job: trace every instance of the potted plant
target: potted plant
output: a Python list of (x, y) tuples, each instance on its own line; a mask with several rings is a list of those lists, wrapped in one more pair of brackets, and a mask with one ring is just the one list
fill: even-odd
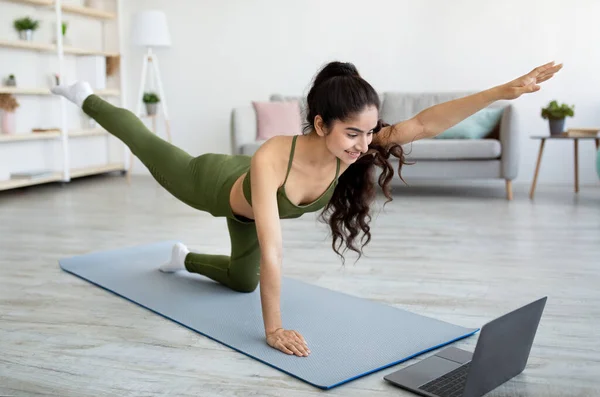
[(5, 81), (5, 85), (8, 86), (16, 86), (16, 80), (14, 74), (10, 74), (6, 80)]
[(144, 101), (146, 107), (147, 115), (152, 116), (156, 114), (157, 105), (160, 101), (160, 99), (156, 93), (152, 92), (146, 92), (143, 96), (143, 103)]
[(1, 115), (2, 120), (0, 124), (2, 133), (5, 134), (11, 134), (15, 133), (15, 120), (14, 113), (16, 109), (19, 105), (15, 98), (10, 94), (0, 94), (0, 109), (2, 110)]
[(25, 18), (16, 19), (13, 24), (14, 24), (14, 28), (18, 31), (20, 39), (24, 40), (31, 41), (33, 33), (39, 26), (39, 21), (31, 19), (30, 17), (23, 17)]
[(541, 115), (543, 119), (549, 119), (550, 135), (561, 135), (564, 131), (564, 126), (566, 117), (574, 117), (574, 105), (570, 106), (564, 103), (559, 105), (557, 101), (553, 99), (546, 107), (542, 108)]

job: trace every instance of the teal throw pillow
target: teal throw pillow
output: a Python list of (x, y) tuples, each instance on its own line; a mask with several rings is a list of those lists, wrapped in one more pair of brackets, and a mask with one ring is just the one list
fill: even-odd
[(436, 138), (447, 139), (481, 139), (491, 133), (501, 118), (504, 110), (503, 108), (485, 108), (472, 115), (464, 120), (438, 135)]

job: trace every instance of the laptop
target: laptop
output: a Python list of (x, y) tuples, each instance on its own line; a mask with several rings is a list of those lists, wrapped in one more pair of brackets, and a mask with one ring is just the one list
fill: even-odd
[(432, 397), (480, 397), (522, 372), (525, 368), (542, 313), (548, 297), (544, 297), (493, 320), (482, 327), (480, 335), (473, 353), (454, 347), (449, 347), (419, 362), (387, 375), (383, 378), (390, 383), (423, 396)]

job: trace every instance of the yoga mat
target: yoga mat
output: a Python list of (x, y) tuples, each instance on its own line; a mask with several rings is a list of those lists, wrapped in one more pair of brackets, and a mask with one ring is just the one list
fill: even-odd
[(383, 304), (310, 284), (290, 278), (282, 278), (281, 304), (283, 327), (301, 332), (312, 352), (308, 357), (289, 356), (266, 345), (261, 309), (259, 288), (251, 293), (235, 292), (203, 276), (186, 272), (162, 273), (157, 268), (169, 259), (174, 242), (166, 241), (157, 243), (93, 253), (62, 259), (58, 262), (62, 269), (248, 356), (321, 389), (329, 389), (409, 359), (413, 357), (471, 335), (479, 330), (459, 326)]

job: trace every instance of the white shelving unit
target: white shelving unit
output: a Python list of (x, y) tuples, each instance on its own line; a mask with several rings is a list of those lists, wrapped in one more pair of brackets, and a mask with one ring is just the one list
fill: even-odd
[[(0, 191), (22, 187), (53, 182), (68, 182), (74, 178), (116, 171), (126, 173), (129, 167), (129, 153), (125, 145), (97, 125), (79, 109), (65, 99), (51, 94), (50, 69), (58, 74), (63, 82), (78, 80), (77, 59), (83, 56), (111, 57), (120, 55), (122, 46), (121, 0), (103, 0), (103, 9), (87, 7), (86, 0), (0, 0), (0, 33), (0, 94), (13, 94), (21, 106), (17, 109), (17, 132), (13, 134), (0, 134)], [(107, 78), (106, 86), (94, 92), (112, 103), (123, 106), (125, 88), (123, 75), (124, 61), (120, 56), (117, 74)], [(43, 20), (32, 41), (20, 40), (12, 27), (12, 21), (16, 18), (26, 16)], [(41, 169), (50, 171), (42, 177), (27, 179), (10, 179), (10, 173), (36, 171)], [(65, 44), (60, 28), (63, 21), (69, 21), (66, 38), (73, 34), (77, 45)], [(4, 86), (4, 80), (9, 73), (17, 75), (17, 86)], [(30, 127), (21, 129), (18, 124), (24, 124)]]

